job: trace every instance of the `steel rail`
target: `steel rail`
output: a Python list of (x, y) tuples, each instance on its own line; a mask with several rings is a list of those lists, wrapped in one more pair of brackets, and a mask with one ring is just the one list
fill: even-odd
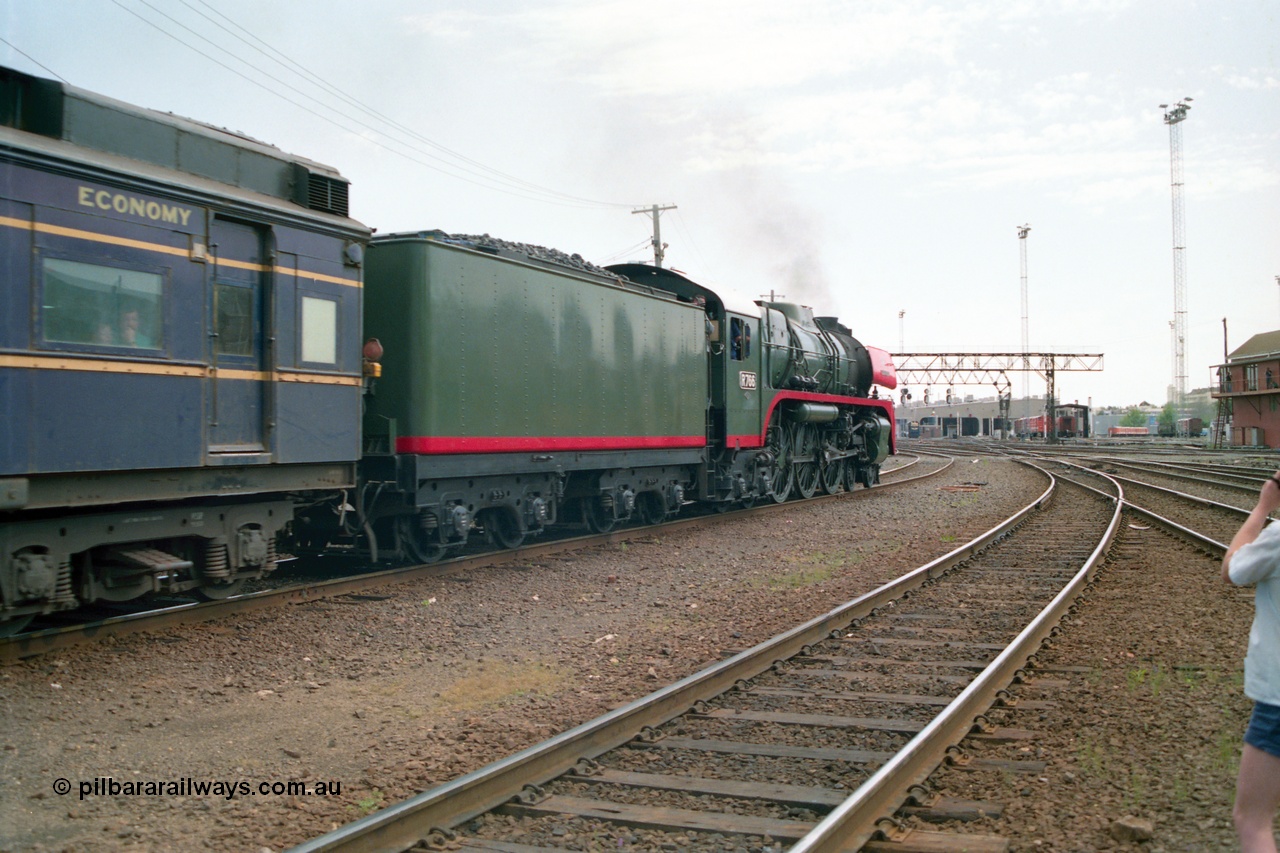
[[(1117, 507), (1102, 539), (1074, 577), (991, 664), (909, 743), (790, 849), (790, 853), (829, 853), (858, 850), (878, 833), (877, 823), (904, 803), (912, 786), (923, 782), (945, 758), (948, 749), (969, 733), (976, 718), (986, 711), (1062, 619), (1092, 577), (1120, 527), (1123, 499), (1108, 495)], [(1053, 474), (1027, 461), (1051, 479), (1050, 493), (1057, 487)]]
[(1151, 510), (1132, 503), (1128, 501), (1124, 501), (1125, 506), (1136, 514), (1165, 528), (1220, 558), (1224, 556), (1228, 546), (1192, 529), (1179, 524)]
[(1169, 464), (1144, 460), (1126, 462), (1118, 460), (1113, 457), (1094, 458), (1093, 461), (1100, 461), (1120, 467), (1132, 469), (1138, 471), (1211, 486), (1256, 494), (1267, 478), (1266, 474), (1252, 479), (1249, 484), (1236, 483), (1199, 477), (1164, 469), (1177, 467)]
[[(601, 533), (522, 545), (515, 549), (452, 558), (435, 563), (382, 570), (315, 583), (283, 587), (211, 601), (190, 603), (0, 638), (0, 666), (35, 656), (51, 653), (110, 636), (120, 636), (185, 624), (197, 623), (289, 604), (303, 604), (325, 599), (354, 594), (395, 583), (440, 577), (574, 551), (593, 546), (622, 543), (638, 536), (692, 529), (747, 514), (780, 512), (825, 501), (855, 499), (936, 476), (951, 467), (949, 463), (930, 471), (879, 484), (874, 488), (817, 496), (807, 500), (764, 505), (727, 512), (678, 519), (647, 527), (629, 527)], [(918, 458), (884, 473), (891, 474), (911, 468), (922, 461)]]
[(1125, 483), (1163, 493), (1189, 502), (1239, 515), (1246, 518), (1251, 511), (1167, 487), (1107, 472), (1103, 472), (1084, 464), (1069, 462), (1058, 459), (1046, 460), (1045, 461), (1077, 468), (1099, 476), (1103, 476), (1114, 481)]
[(362, 853), (392, 853), (407, 849), (436, 830), (446, 830), (505, 803), (529, 785), (541, 785), (571, 770), (580, 759), (593, 758), (628, 742), (644, 729), (657, 727), (782, 661), (801, 653), (807, 647), (843, 631), (848, 625), (946, 572), (1008, 534), (1053, 495), (1052, 476), (1048, 487), (1038, 498), (996, 526), (950, 552), (816, 618), (646, 696), (534, 746), (292, 848), (291, 853), (358, 851)]
[[(1180, 524), (1136, 503), (1125, 497), (1121, 490), (1121, 503), (1133, 513), (1163, 527), (1194, 545), (1202, 548), (1218, 557), (1224, 556), (1227, 549), (1227, 545), (1193, 529)], [(1249, 511), (1161, 487), (1114, 475), (1105, 474), (1080, 464), (1055, 459), (1055, 464), (1070, 466), (1114, 481), (1125, 482), (1163, 492), (1220, 509), (1227, 510), (1245, 517), (1249, 515)], [(1087, 484), (1076, 482), (1080, 486), (1104, 494)]]

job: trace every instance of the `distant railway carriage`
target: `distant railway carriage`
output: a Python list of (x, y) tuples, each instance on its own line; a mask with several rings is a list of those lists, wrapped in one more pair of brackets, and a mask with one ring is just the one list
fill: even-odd
[(1176, 431), (1178, 436), (1185, 437), (1200, 437), (1204, 430), (1204, 423), (1202, 419), (1197, 417), (1179, 418), (1176, 423)]
[(1036, 438), (1045, 436), (1045, 415), (1018, 418), (1014, 420), (1014, 434), (1021, 438)]
[(1146, 436), (1150, 434), (1149, 428), (1145, 426), (1113, 426), (1108, 428), (1108, 436), (1113, 437), (1138, 436)]
[[(1014, 419), (1013, 424), (1013, 431), (1016, 436), (1024, 438), (1043, 438), (1047, 436), (1046, 425), (1050, 421), (1045, 414)], [(1074, 437), (1081, 434), (1080, 419), (1074, 414), (1057, 414), (1052, 422), (1056, 427), (1054, 434), (1058, 437)]]
[(291, 491), (354, 486), (359, 449), (361, 316), (359, 250), (369, 231), (346, 215), (346, 180), (333, 170), (217, 128), (119, 103), (81, 90), (0, 68), (0, 408), (6, 413), (0, 433), (0, 630), (22, 624), (29, 616), (99, 598), (121, 600), (151, 591), (197, 589), (222, 596), (275, 567), (277, 535), (292, 517)]

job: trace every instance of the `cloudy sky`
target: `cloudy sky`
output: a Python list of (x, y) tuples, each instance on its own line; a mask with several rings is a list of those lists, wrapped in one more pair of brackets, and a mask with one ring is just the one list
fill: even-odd
[(338, 168), (353, 181), (352, 213), (382, 233), (434, 228), (544, 244), (600, 262), (650, 259), (651, 218), (631, 211), (650, 204), (678, 205), (660, 217), (668, 264), (701, 281), (753, 296), (775, 292), (841, 318), (864, 343), (911, 352), (1011, 352), (1021, 350), (1019, 225), (1027, 224), (1030, 350), (1106, 354), (1104, 373), (1059, 375), (1060, 397), (1099, 404), (1162, 403), (1172, 380), (1173, 268), (1170, 139), (1159, 105), (1193, 97), (1183, 133), (1189, 386), (1203, 387), (1223, 351), (1223, 317), (1231, 349), (1280, 323), (1280, 0), (1010, 0), (946, 3), (804, 0), (786, 4), (753, 0), (418, 0), (0, 0), (0, 63), (138, 104), (229, 128)]

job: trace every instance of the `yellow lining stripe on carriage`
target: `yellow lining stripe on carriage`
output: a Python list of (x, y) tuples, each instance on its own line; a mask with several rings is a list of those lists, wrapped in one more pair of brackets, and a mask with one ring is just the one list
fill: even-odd
[[(189, 258), (191, 254), (190, 249), (170, 246), (44, 223), (35, 223), (17, 218), (0, 216), (0, 226), (9, 227), (137, 249), (180, 257)], [(303, 278), (358, 288), (362, 288), (362, 282), (357, 279), (353, 279), (279, 266), (266, 265), (221, 258), (216, 263), (234, 268), (262, 272), (271, 272), (282, 275), (294, 275)]]
[(272, 381), (357, 387), (363, 383), (359, 375), (303, 372), (297, 371), (262, 371), (175, 364), (166, 362), (114, 360), (37, 355), (0, 355), (0, 368), (18, 368), (106, 373), (173, 376), (198, 378), (211, 377), (222, 379), (253, 381)]
[(0, 368), (21, 368), (88, 372), (201, 377), (208, 375), (208, 369), (202, 366), (177, 364), (161, 362), (147, 362), (38, 355), (0, 355)]

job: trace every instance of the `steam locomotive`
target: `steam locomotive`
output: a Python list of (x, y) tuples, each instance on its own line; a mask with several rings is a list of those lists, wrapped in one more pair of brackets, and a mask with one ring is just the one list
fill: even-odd
[(556, 524), (579, 524), (600, 532), (631, 519), (656, 522), (695, 502), (721, 508), (873, 485), (894, 445), (892, 403), (873, 389), (897, 385), (890, 356), (855, 339), (847, 327), (798, 304), (749, 300), (662, 268), (633, 263), (604, 269), (541, 247), (434, 231), (377, 236), (348, 214), (348, 181), (335, 170), (217, 127), (128, 105), (70, 86), (0, 68), (0, 405), (7, 414), (0, 436), (0, 631), (19, 631), (33, 616), (101, 599), (121, 601), (154, 592), (191, 592), (223, 598), (271, 572), (288, 551), (339, 549), (378, 560), (437, 560), (479, 535), (507, 549)]

